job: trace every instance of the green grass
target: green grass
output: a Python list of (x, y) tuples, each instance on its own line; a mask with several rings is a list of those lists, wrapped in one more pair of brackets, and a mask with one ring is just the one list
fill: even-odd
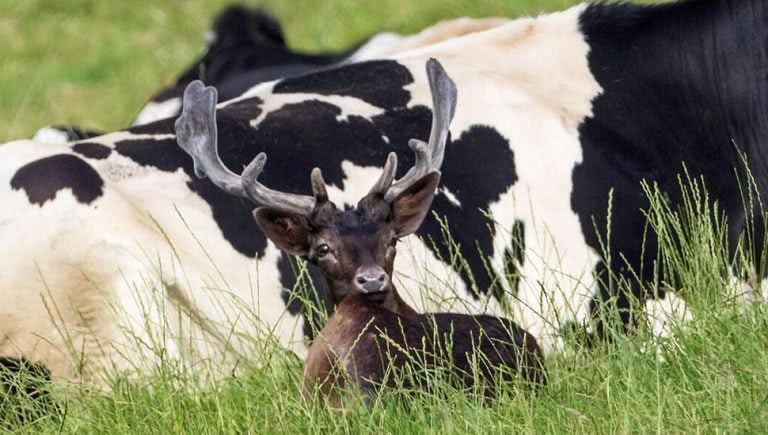
[[(489, 404), (446, 387), (433, 394), (421, 394), (406, 403), (386, 397), (369, 407), (352, 408), (345, 417), (299, 400), (302, 362), (274, 349), (236, 376), (201, 385), (197, 378), (169, 365), (139, 379), (114, 381), (111, 393), (75, 386), (55, 386), (54, 395), (62, 410), (21, 427), (0, 422), (0, 430), (11, 429), (24, 433), (291, 433), (314, 432), (372, 433), (599, 433), (766, 432), (768, 428), (768, 315), (764, 306), (738, 306), (723, 291), (725, 261), (720, 224), (710, 200), (696, 192), (681, 212), (666, 207), (663, 198), (647, 187), (655, 205), (649, 212), (652, 230), (662, 235), (664, 246), (660, 253), (666, 265), (678, 273), (659, 277), (659, 284), (685, 292), (695, 312), (695, 321), (655, 349), (643, 330), (632, 336), (619, 336), (616, 342), (587, 352), (574, 341), (567, 352), (548, 360), (550, 384), (538, 391), (507, 389), (497, 401)], [(88, 0), (0, 0), (0, 142), (29, 136), (41, 126), (53, 123), (71, 123), (105, 129), (124, 127), (152, 92), (171, 80), (201, 49), (202, 34), (214, 14), (226, 1), (138, 0), (127, 2)], [(333, 0), (269, 0), (262, 3), (281, 18), (292, 46), (309, 50), (342, 48), (382, 28), (409, 33), (439, 19), (458, 16), (517, 15), (560, 9), (575, 3), (569, 0), (391, 0), (365, 1)]]
[(664, 361), (658, 360), (656, 352), (640, 352), (645, 342), (643, 337), (628, 338), (613, 345), (588, 352), (579, 349), (549, 361), (550, 384), (537, 392), (510, 389), (491, 404), (444, 387), (439, 394), (422, 394), (405, 403), (385, 397), (370, 406), (353, 407), (342, 417), (325, 408), (308, 406), (299, 399), (300, 361), (274, 355), (269, 366), (247, 370), (247, 375), (223, 379), (204, 389), (170, 368), (140, 381), (116, 382), (110, 394), (72, 388), (58, 395), (65, 417), (45, 417), (19, 430), (27, 432), (104, 433), (287, 433), (457, 433), (647, 433), (740, 432), (763, 433), (768, 429), (768, 370), (768, 319), (765, 307), (728, 307), (716, 309), (695, 321), (673, 341), (661, 346)]

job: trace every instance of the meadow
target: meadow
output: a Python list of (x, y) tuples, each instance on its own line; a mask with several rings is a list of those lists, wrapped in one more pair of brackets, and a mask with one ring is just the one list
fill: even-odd
[[(694, 182), (688, 202), (680, 211), (667, 208), (663, 198), (648, 188), (654, 206), (648, 215), (652, 226), (661, 236), (660, 257), (676, 274), (659, 277), (660, 283), (686, 296), (695, 319), (665, 340), (653, 342), (643, 325), (632, 335), (617, 335), (613, 341), (588, 349), (574, 336), (563, 354), (548, 359), (549, 385), (538, 390), (510, 385), (493, 403), (444, 385), (404, 400), (386, 395), (371, 404), (352, 407), (342, 416), (324, 407), (314, 407), (299, 400), (302, 361), (273, 346), (254, 356), (253, 364), (231, 376), (202, 384), (196, 376), (170, 363), (139, 379), (112, 379), (109, 391), (75, 385), (53, 386), (57, 409), (23, 425), (0, 419), (0, 429), (21, 433), (425, 433), (765, 433), (768, 427), (768, 309), (760, 305), (738, 305), (726, 290), (728, 265), (721, 221), (712, 220), (716, 207)], [(0, 0), (0, 143), (29, 136), (47, 124), (73, 124), (108, 130), (126, 127), (152, 92), (169, 82), (201, 51), (203, 34), (214, 14), (229, 1), (137, 0), (122, 2), (99, 0)], [(410, 33), (443, 18), (462, 16), (518, 16), (562, 9), (576, 3), (570, 0), (365, 0), (267, 0), (259, 3), (280, 18), (291, 46), (303, 50), (330, 50), (350, 46), (360, 39), (382, 29)], [(35, 405), (9, 399), (3, 406), (24, 409)]]

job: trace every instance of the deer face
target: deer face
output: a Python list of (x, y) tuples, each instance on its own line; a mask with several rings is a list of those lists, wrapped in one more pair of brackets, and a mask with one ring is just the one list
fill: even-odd
[(431, 172), (411, 185), (391, 201), (386, 200), (381, 193), (373, 192), (362, 199), (354, 209), (339, 210), (330, 200), (320, 204), (309, 217), (265, 207), (257, 209), (254, 215), (258, 224), (267, 237), (281, 249), (292, 254), (304, 257), (321, 269), (328, 283), (336, 304), (351, 295), (362, 295), (376, 303), (386, 303), (391, 299), (394, 260), (396, 255), (396, 247), (398, 239), (417, 231), (428, 211), (439, 181), (439, 172)]

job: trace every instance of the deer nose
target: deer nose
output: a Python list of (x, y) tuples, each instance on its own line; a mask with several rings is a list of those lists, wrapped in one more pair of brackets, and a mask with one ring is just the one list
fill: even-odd
[(387, 274), (380, 268), (364, 270), (357, 273), (355, 280), (358, 289), (365, 293), (373, 293), (382, 291), (387, 283)]

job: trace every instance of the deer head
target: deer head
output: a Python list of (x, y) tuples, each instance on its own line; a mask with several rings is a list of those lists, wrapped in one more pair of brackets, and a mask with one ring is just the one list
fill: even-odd
[(281, 250), (305, 258), (320, 268), (328, 282), (336, 304), (350, 295), (360, 295), (397, 311), (397, 304), (402, 303), (392, 284), (393, 267), (398, 239), (416, 232), (427, 214), (438, 185), (443, 157), (456, 102), (456, 86), (438, 62), (430, 58), (426, 67), (434, 106), (431, 131), (428, 143), (413, 138), (408, 143), (416, 155), (415, 163), (402, 178), (396, 179), (397, 157), (393, 152), (389, 154), (380, 177), (368, 193), (351, 209), (338, 208), (329, 198), (321, 170), (315, 167), (311, 173), (312, 196), (275, 191), (261, 184), (258, 178), (266, 162), (266, 154), (260, 153), (239, 176), (225, 167), (217, 152), (216, 109), (217, 91), (197, 81), (190, 84), (185, 91), (182, 114), (176, 122), (177, 142), (194, 160), (196, 175), (207, 176), (220, 188), (232, 194), (249, 199), (259, 206), (253, 213), (257, 223), (266, 236)]

